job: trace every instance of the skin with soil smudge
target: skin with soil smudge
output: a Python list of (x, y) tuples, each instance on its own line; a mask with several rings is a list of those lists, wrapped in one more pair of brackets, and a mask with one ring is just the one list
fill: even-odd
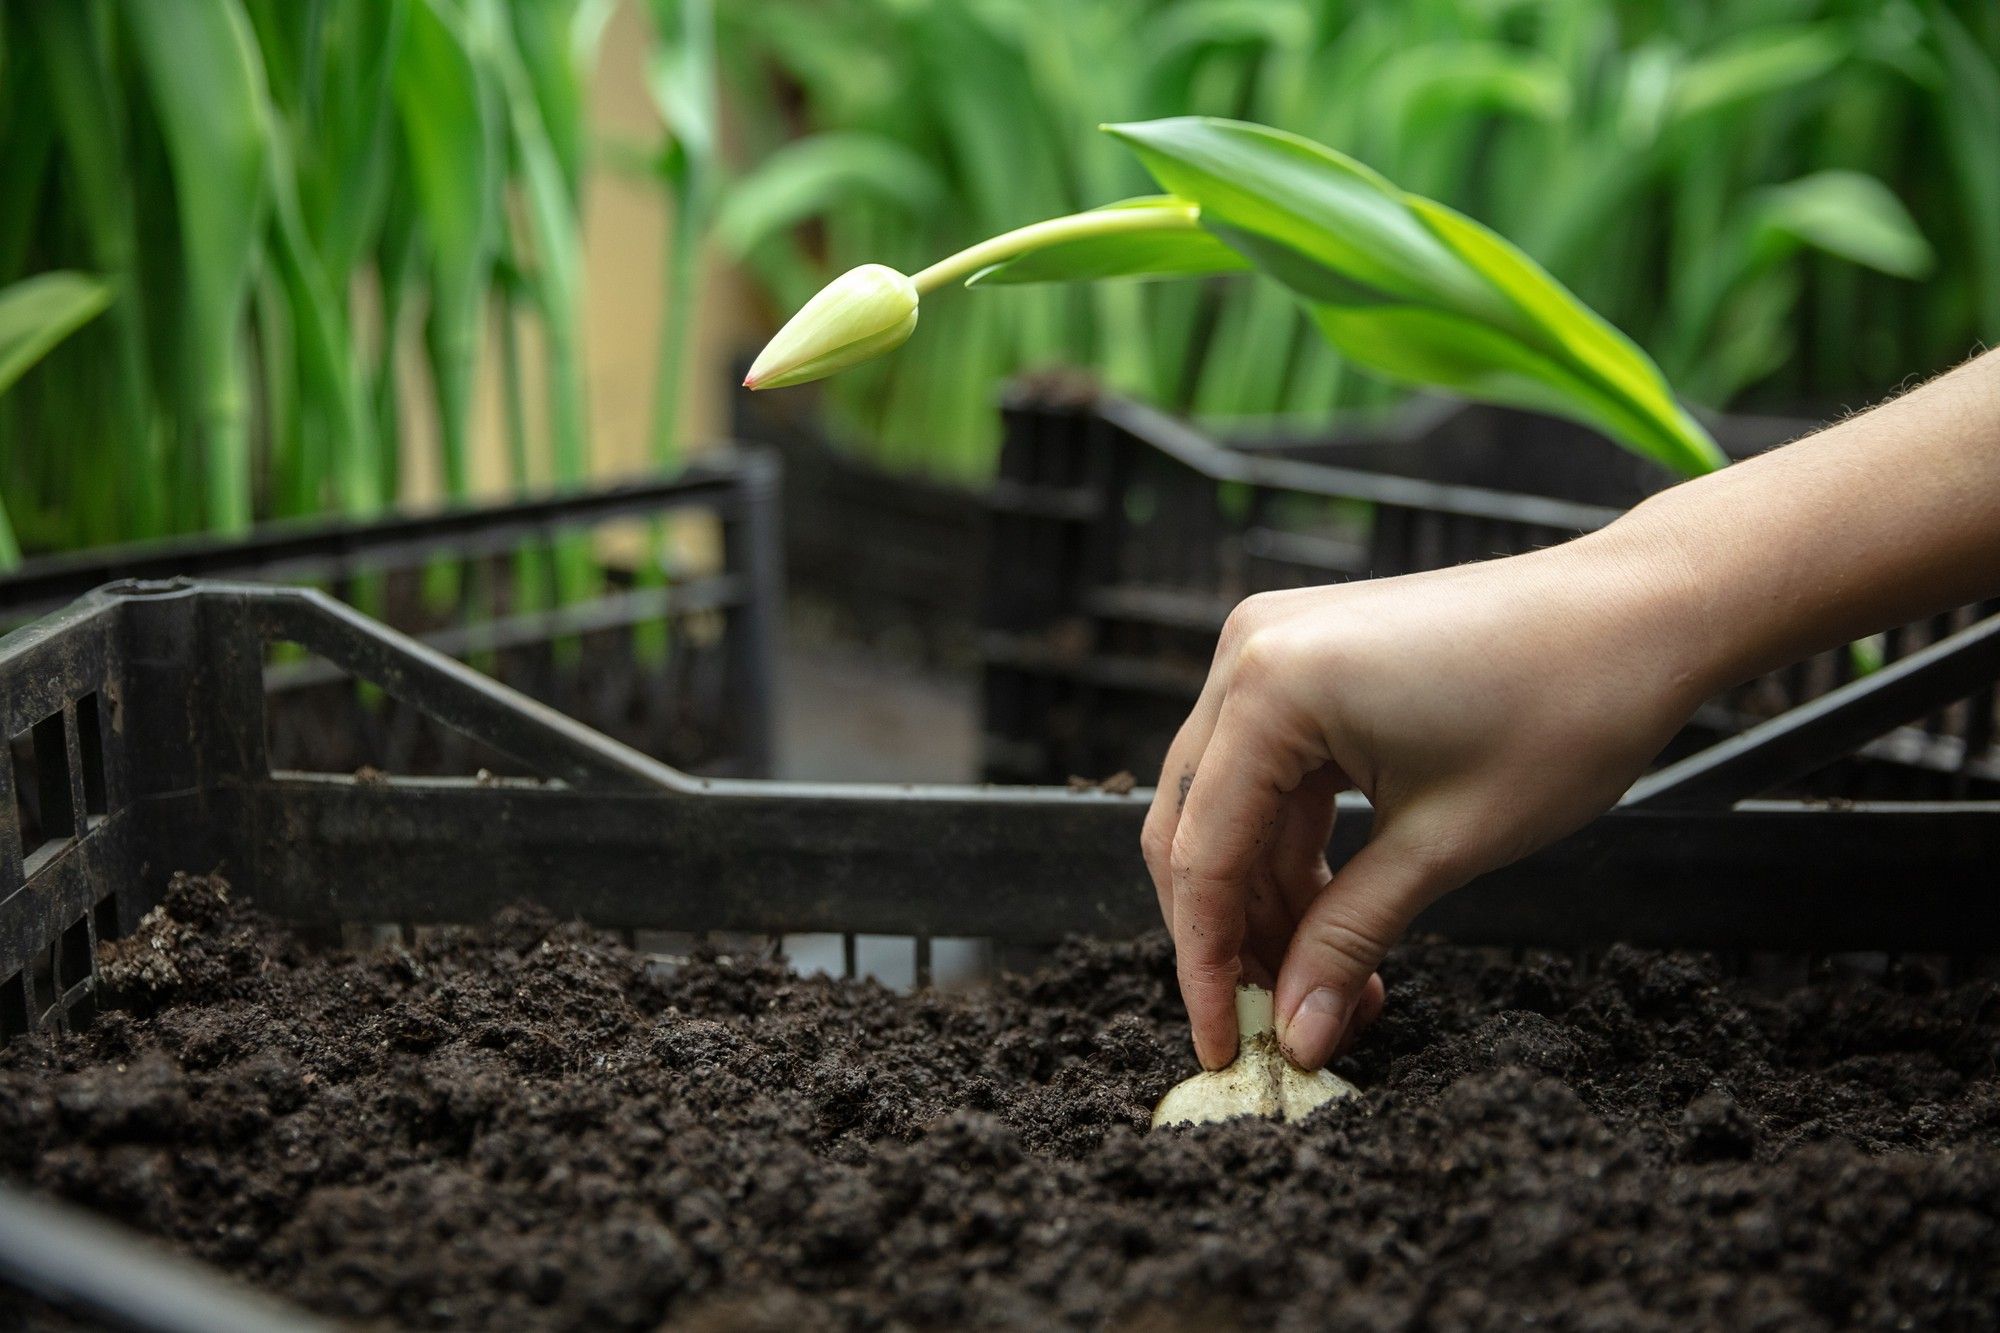
[(80, 1037), (20, 1039), (0, 1053), (0, 1172), (114, 1215), (326, 1313), (408, 1327), (652, 1329), (669, 1317), (707, 1327), (997, 1326), (1471, 1328), (1536, 1319), (1553, 1328), (1991, 1327), (2000, 1265), (2000, 995), (1991, 981), (1946, 987), (1920, 967), (1873, 978), (1831, 974), (1784, 994), (1724, 981), (1702, 960), (1613, 949), (1585, 980), (1560, 959), (1497, 963), (1463, 950), (1416, 944), (1391, 958), (1392, 1005), (1343, 1072), (1363, 1087), (1365, 1109), (1336, 1102), (1297, 1127), (1252, 1122), (1146, 1134), (1153, 1100), (1193, 1069), (1166, 941), (1069, 947), (1046, 973), (981, 996), (894, 996), (874, 986), (797, 979), (767, 960), (705, 958), (667, 977), (592, 932), (525, 913), (373, 955), (312, 954), (197, 880), (180, 883), (162, 914), (110, 963), (139, 994)]

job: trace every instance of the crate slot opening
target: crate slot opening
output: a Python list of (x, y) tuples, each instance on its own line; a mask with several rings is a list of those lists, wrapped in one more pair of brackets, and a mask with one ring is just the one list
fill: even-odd
[(98, 944), (117, 938), (123, 933), (119, 924), (118, 901), (116, 895), (107, 895), (98, 901), (91, 911), (95, 929), (95, 940)]
[(86, 915), (79, 918), (64, 930), (58, 943), (56, 965), (58, 981), (65, 990), (93, 974), (93, 952), (90, 917)]
[(54, 984), (52, 992), (66, 1025), (73, 1029), (87, 1025), (96, 1013), (95, 952), (90, 914), (86, 914), (75, 921), (64, 930), (54, 950)]
[(904, 935), (817, 933), (789, 933), (782, 937), (783, 952), (789, 966), (801, 976), (823, 975), (836, 978), (871, 979), (899, 993), (929, 987), (955, 989), (989, 982), (995, 972), (994, 947), (990, 940), (968, 937), (916, 937)]
[(87, 913), (68, 924), (49, 946), (35, 949), (26, 968), (0, 982), (0, 1042), (37, 1027), (80, 1028), (90, 1023), (97, 1010), (96, 943), (102, 925), (115, 925), (116, 901), (108, 896)]
[(29, 1030), (29, 1003), (24, 987), (27, 978), (24, 973), (18, 972), (0, 982), (0, 1041), (6, 1041)]
[(60, 711), (34, 724), (30, 730), (9, 739), (21, 854), (29, 874), (76, 834), (63, 717)]

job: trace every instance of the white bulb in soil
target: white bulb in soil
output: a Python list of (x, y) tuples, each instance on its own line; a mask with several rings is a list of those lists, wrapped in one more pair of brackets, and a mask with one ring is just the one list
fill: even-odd
[(1240, 1044), (1235, 1061), (1221, 1070), (1201, 1073), (1172, 1088), (1159, 1102), (1152, 1120), (1152, 1127), (1225, 1121), (1247, 1115), (1290, 1121), (1301, 1120), (1325, 1102), (1357, 1094), (1358, 1088), (1326, 1070), (1308, 1072), (1298, 1067), (1284, 1053), (1276, 1040), (1272, 994), (1257, 985), (1240, 986), (1235, 995)]

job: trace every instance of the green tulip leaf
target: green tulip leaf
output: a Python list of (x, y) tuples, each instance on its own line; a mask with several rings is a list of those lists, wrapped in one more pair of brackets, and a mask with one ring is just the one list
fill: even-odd
[(1315, 305), (1309, 308), (1319, 331), (1351, 361), (1391, 380), (1448, 391), (1468, 398), (1543, 411), (1584, 422), (1685, 474), (1709, 470), (1716, 464), (1690, 448), (1676, 424), (1659, 421), (1559, 359), (1475, 321), (1434, 308), (1405, 305), (1362, 307)]
[(1534, 324), (1539, 335), (1530, 340), (1559, 360), (1579, 366), (1588, 379), (1601, 382), (1611, 393), (1626, 400), (1678, 441), (1668, 451), (1683, 458), (1660, 458), (1678, 470), (1699, 472), (1723, 465), (1727, 458), (1677, 403), (1662, 373), (1631, 340), (1586, 306), (1511, 242), (1467, 217), (1433, 201), (1407, 196), (1412, 206), (1465, 261), (1483, 274)]
[(1396, 299), (1381, 291), (1359, 282), (1336, 269), (1320, 263), (1285, 244), (1263, 235), (1223, 224), (1210, 223), (1207, 228), (1253, 267), (1307, 301), (1351, 306), (1382, 304)]
[(1260, 234), (1389, 297), (1504, 314), (1504, 307), (1490, 287), (1465, 270), (1404, 203), (1401, 192), (1375, 172), (1337, 152), (1296, 135), (1244, 123), (1198, 116), (1105, 127), (1130, 146), (1165, 191), (1199, 206), (1205, 222)]
[(1727, 460), (1703, 429), (1680, 407), (1657, 367), (1632, 343), (1503, 237), (1441, 204), (1404, 192), (1358, 162), (1300, 137), (1237, 122), (1187, 117), (1107, 128), (1130, 144), (1163, 187), (1200, 207), (1202, 226), (1309, 304), (1322, 331), (1354, 361), (1395, 379), (1562, 413), (1597, 425), (1628, 446), (1684, 473), (1709, 471)]

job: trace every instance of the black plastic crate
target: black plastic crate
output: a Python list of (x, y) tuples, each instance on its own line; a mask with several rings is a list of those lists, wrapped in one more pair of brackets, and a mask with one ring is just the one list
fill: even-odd
[(737, 388), (732, 395), (732, 436), (773, 450), (783, 462), (786, 481), (783, 513), (784, 561), (788, 587), (836, 616), (842, 631), (869, 640), (914, 638), (916, 648), (928, 661), (963, 662), (971, 658), (985, 559), (985, 506), (979, 490), (887, 469), (837, 446), (822, 429), (814, 393), (772, 395)]
[[(713, 453), (675, 476), (526, 499), (364, 519), (318, 520), (270, 526), (242, 539), (192, 538), (38, 560), (0, 580), (0, 627), (22, 624), (112, 580), (185, 576), (285, 582), (317, 587), (633, 747), (694, 772), (761, 777), (773, 768), (774, 662), (784, 597), (778, 543), (779, 467), (767, 452), (751, 450)], [(281, 767), (439, 775), (508, 770), (508, 761), (327, 667), (279, 657), (268, 664), (272, 751)], [(663, 554), (659, 578), (641, 575), (642, 563)], [(564, 564), (576, 590), (556, 598)]]
[[(987, 494), (989, 529), (981, 654), (984, 776), (996, 782), (1050, 782), (1127, 770), (1146, 778), (1157, 772), (1174, 733), (1199, 694), (1224, 618), (1239, 600), (1256, 592), (1415, 572), (1548, 546), (1600, 527), (1674, 478), (1582, 427), (1531, 413), (1420, 400), (1377, 426), (1319, 442), (1275, 437), (1225, 443), (1169, 416), (1113, 396), (1029, 383), (1010, 394), (999, 479)], [(2000, 755), (1993, 748), (1996, 700), (1990, 691), (1928, 716), (1801, 782), (1796, 792), (1853, 797), (1947, 798), (2000, 795)], [(1858, 675), (1856, 655), (1840, 649), (1742, 686), (1705, 705), (1665, 757), (1679, 756), (1834, 689)], [(1744, 457), (1809, 431), (1807, 422), (1731, 416), (1714, 427), (1731, 454)], [(1873, 646), (1892, 663), (1970, 624), (1992, 608), (1970, 607), (1886, 634)]]
[[(1135, 846), (1149, 795), (1038, 789), (823, 786), (691, 777), (604, 737), (313, 590), (176, 581), (115, 585), (0, 641), (0, 713), (28, 750), (0, 770), (0, 784), (40, 800), (32, 823), (15, 799), (0, 800), (0, 1016), (11, 1030), (84, 1024), (96, 1008), (96, 944), (133, 928), (177, 870), (219, 871), (263, 911), (310, 934), (370, 923), (476, 922), (523, 900), (607, 928), (761, 933), (828, 932), (983, 937), (1003, 946), (1042, 946), (1068, 933), (1124, 937), (1152, 925), (1157, 909)], [(1438, 903), (1417, 925), (1466, 944), (1575, 949), (1614, 941), (1723, 951), (1904, 951), (1980, 957), (2000, 953), (2000, 899), (1989, 891), (2000, 840), (2000, 802), (1864, 804), (1753, 798), (1971, 692), (1990, 691), (2000, 668), (1999, 616), (1649, 778), (1618, 808), (1571, 837)], [(66, 1208), (0, 1188), (0, 1281), (129, 1329), (299, 1328), (306, 1320)], [(274, 642), (295, 643), (536, 775), (526, 778), (358, 777), (275, 769), (266, 740), (263, 665)], [(1337, 865), (1367, 838), (1368, 808), (1348, 796), (1330, 853)]]

